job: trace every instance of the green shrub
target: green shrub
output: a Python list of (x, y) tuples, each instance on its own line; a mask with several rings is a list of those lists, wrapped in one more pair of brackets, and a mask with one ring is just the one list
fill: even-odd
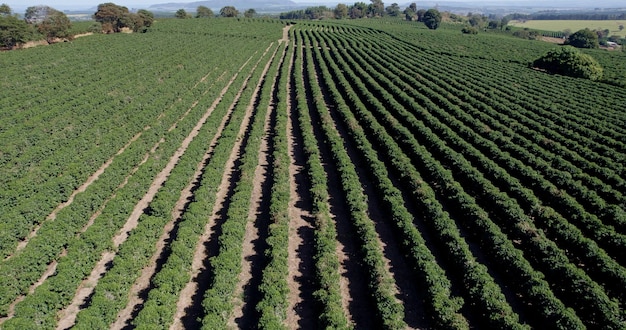
[(566, 46), (564, 47), (556, 48), (549, 51), (540, 58), (533, 62), (533, 67), (545, 70), (551, 73), (559, 74), (574, 77), (578, 77), (596, 81), (602, 79), (603, 73), (603, 69), (595, 59), (589, 55), (582, 53), (575, 48), (570, 46)]
[(460, 31), (464, 34), (478, 34), (478, 30), (474, 27), (466, 26), (467, 27), (462, 27), (464, 28)]

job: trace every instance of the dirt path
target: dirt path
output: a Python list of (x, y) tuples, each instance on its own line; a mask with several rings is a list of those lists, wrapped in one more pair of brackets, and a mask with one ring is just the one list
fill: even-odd
[[(322, 164), (327, 175), (327, 181), (329, 198), (330, 214), (337, 231), (337, 241), (336, 252), (340, 266), (338, 271), (340, 275), (340, 286), (343, 308), (348, 321), (357, 328), (371, 326), (371, 311), (375, 309), (370, 299), (368, 286), (364, 274), (365, 270), (360, 263), (359, 248), (346, 204), (342, 197), (343, 193), (340, 184), (341, 180), (333, 163), (333, 158), (328, 146), (324, 143), (325, 139), (319, 125), (314, 124), (313, 127), (315, 136), (318, 141)], [(303, 60), (301, 69), (304, 73), (304, 84), (305, 91), (311, 91), (311, 87), (308, 79), (303, 47), (298, 47)], [(313, 123), (319, 123), (320, 119), (316, 114), (313, 96), (307, 93), (306, 100), (311, 113)]]
[[(155, 254), (151, 258), (148, 266), (143, 269), (140, 276), (134, 283), (129, 292), (129, 301), (125, 308), (118, 313), (116, 320), (111, 326), (111, 329), (122, 329), (129, 324), (134, 312), (144, 302), (144, 298), (140, 293), (145, 291), (149, 288), (151, 279), (155, 274), (159, 258), (161, 257), (165, 249), (167, 240), (170, 239), (172, 231), (176, 225), (181, 219), (185, 206), (193, 195), (192, 190), (198, 183), (200, 179), (203, 167), (207, 162), (213, 152), (215, 143), (221, 134), (225, 126), (228, 116), (225, 116), (217, 130), (215, 135), (210, 143), (208, 148), (202, 159), (198, 164), (192, 179), (182, 192), (171, 214), (172, 220), (165, 226), (162, 234), (157, 242)], [(239, 73), (239, 70), (229, 81), (208, 109), (211, 113), (222, 100)], [(217, 79), (221, 79), (225, 73), (224, 73)], [(209, 90), (207, 89), (203, 95)], [(206, 79), (207, 75), (202, 80)]]
[[(63, 249), (57, 258), (49, 264), (46, 270), (38, 281), (31, 286), (29, 290), (29, 294), (33, 293), (37, 287), (41, 285), (47, 278), (54, 274), (59, 259), (66, 256), (68, 250)], [(77, 238), (90, 227), (101, 213), (109, 201), (116, 196), (115, 192), (110, 196), (109, 196), (95, 213), (91, 216), (86, 224), (81, 229), (77, 235)], [(139, 168), (142, 165), (148, 160), (150, 154), (154, 152), (160, 143), (157, 143), (150, 151), (145, 154), (141, 162), (132, 169), (130, 173), (126, 176), (124, 180), (117, 188), (117, 190), (122, 189), (128, 182), (130, 178)], [(22, 295), (15, 300), (10, 306), (8, 310), (7, 317), (0, 319), (0, 324), (1, 324), (8, 319), (13, 317), (15, 306), (23, 300), (27, 295)]]
[[(230, 179), (234, 170), (235, 160), (239, 157), (238, 152), (241, 146), (243, 135), (250, 119), (251, 111), (245, 114), (240, 127), (236, 141), (229, 158), (226, 163), (224, 172), (217, 191), (214, 207), (205, 227), (205, 229), (196, 246), (192, 263), (191, 274), (191, 279), (180, 293), (176, 311), (173, 322), (170, 329), (184, 329), (183, 319), (188, 318), (188, 313), (194, 302), (194, 298), (197, 298), (198, 284), (198, 278), (203, 270), (204, 264), (208, 257), (208, 253), (205, 247), (213, 235), (214, 227), (220, 215), (220, 209), (222, 209), (226, 201), (226, 197), (230, 183)], [(239, 100), (243, 91), (251, 78), (252, 74), (261, 60), (273, 45), (271, 43), (252, 69), (236, 96), (228, 111), (232, 112)]]
[[(290, 157), (289, 171), (290, 183), (289, 218), (290, 217), (288, 251), (288, 283), (289, 291), (286, 324), (289, 329), (314, 329), (316, 324), (314, 309), (314, 297), (313, 299), (315, 266), (313, 258), (314, 252), (314, 219), (311, 212), (312, 208), (311, 199), (308, 192), (309, 188), (308, 178), (304, 168), (306, 160), (302, 146), (302, 138), (292, 115), (292, 106), (291, 98), (295, 96), (292, 88), (291, 76), (290, 74), (286, 83), (289, 97), (287, 101), (287, 133), (288, 153)], [(290, 60), (288, 71), (292, 72), (294, 61), (293, 56)]]
[[(176, 151), (165, 167), (155, 178), (147, 192), (137, 204), (121, 230), (113, 239), (114, 248), (118, 247), (128, 238), (130, 231), (137, 226), (139, 218), (152, 200), (158, 191), (163, 185), (191, 142), (198, 134), (202, 126), (210, 115), (213, 109), (209, 108), (201, 118)], [(57, 329), (65, 329), (73, 325), (77, 314), (86, 299), (93, 291), (99, 280), (103, 275), (106, 270), (106, 265), (112, 262), (115, 256), (114, 252), (106, 251), (102, 256), (100, 260), (88, 278), (81, 283), (80, 287), (71, 304), (63, 311), (61, 311)]]
[(142, 132), (138, 133), (121, 148), (115, 155), (110, 158), (80, 186), (72, 192), (66, 202), (60, 204), (47, 216), (45, 220), (35, 227), (28, 235), (25, 239), (18, 243), (15, 253), (12, 254), (6, 257), (4, 261), (6, 261), (13, 257), (16, 253), (25, 248), (31, 239), (35, 237), (41, 228), (46, 222), (55, 220), (58, 213), (65, 208), (71, 205), (78, 194), (84, 192), (92, 183), (96, 181), (113, 162), (115, 158), (120, 155), (135, 141), (143, 134), (141, 133), (151, 128), (147, 125)]
[[(255, 301), (252, 295), (259, 285), (262, 274), (261, 264), (264, 259), (263, 254), (267, 247), (266, 240), (269, 226), (268, 207), (271, 183), (268, 177), (269, 155), (269, 139), (271, 134), (270, 119), (276, 106), (269, 104), (264, 120), (263, 135), (258, 153), (258, 164), (254, 171), (253, 186), (242, 249), (242, 268), (234, 294), (235, 299), (233, 312), (228, 322), (231, 327), (246, 328), (254, 327), (255, 311)], [(276, 57), (278, 47), (265, 67), (261, 79), (257, 85), (246, 111), (251, 113), (254, 109), (254, 104), (260, 92), (264, 79), (266, 84), (270, 84), (273, 91), (277, 77), (272, 77), (271, 82), (267, 76), (267, 71)], [(282, 54), (284, 58), (285, 49)]]
[(279, 40), (279, 42), (289, 43), (289, 30), (291, 29), (291, 25), (287, 25), (283, 28), (282, 32), (283, 31), (282, 39)]
[[(54, 261), (50, 263), (38, 281), (33, 284), (28, 290), (28, 294), (33, 294), (37, 287), (43, 284), (46, 279), (51, 276), (55, 273), (58, 263), (55, 259)], [(0, 325), (15, 315), (15, 309), (16, 305), (25, 299), (27, 295), (21, 295), (10, 305), (7, 311), (7, 316), (0, 318)], [(63, 250), (59, 257), (62, 257), (66, 255), (67, 251)]]
[[(135, 135), (117, 152), (110, 158), (97, 170), (80, 186), (69, 196), (66, 202), (60, 204), (46, 217), (44, 221), (35, 227), (25, 238), (25, 239), (19, 242), (14, 253), (6, 257), (4, 261), (6, 261), (13, 257), (16, 253), (25, 248), (31, 239), (37, 235), (37, 233), (46, 222), (55, 220), (58, 213), (65, 208), (71, 205), (78, 194), (86, 191), (87, 188), (96, 181), (113, 162), (116, 157), (120, 155), (147, 130), (151, 129), (150, 125), (143, 128), (143, 130)], [(174, 124), (170, 127), (168, 131), (171, 131), (176, 128), (177, 124), (186, 117), (193, 108), (197, 105), (197, 100), (182, 116), (178, 118)], [(191, 89), (195, 89), (199, 84), (203, 83), (214, 70), (213, 69), (200, 79)], [(156, 119), (160, 119), (165, 114), (164, 110)], [(220, 81), (226, 72), (225, 72), (215, 80)], [(202, 95), (204, 96), (210, 90), (209, 86)], [(76, 37), (91, 35), (93, 33), (86, 33), (88, 34), (78, 35)], [(176, 102), (167, 109), (171, 109)], [(156, 149), (156, 146), (151, 149)], [(90, 226), (88, 223), (86, 227)], [(84, 232), (86, 228), (81, 231)]]
[[(347, 127), (335, 112), (330, 113), (336, 132), (342, 137), (346, 149), (356, 169), (360, 182), (368, 201), (368, 215), (373, 222), (377, 236), (377, 242), (383, 253), (383, 260), (386, 270), (394, 280), (396, 285), (395, 290), (396, 298), (404, 305), (405, 313), (404, 321), (412, 328), (425, 328), (425, 307), (423, 303), (424, 298), (417, 293), (421, 291), (417, 286), (412, 278), (413, 271), (405, 259), (399, 241), (395, 236), (393, 226), (389, 223), (390, 215), (383, 205), (382, 199), (377, 192), (375, 183), (370, 180), (370, 172), (364, 165), (366, 161), (362, 157), (357, 148), (353, 143)], [(325, 91), (323, 95), (329, 95), (329, 91)]]

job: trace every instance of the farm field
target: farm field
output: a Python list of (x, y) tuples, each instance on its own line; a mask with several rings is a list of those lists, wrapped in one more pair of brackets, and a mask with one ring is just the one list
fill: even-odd
[(603, 30), (607, 29), (610, 31), (609, 36), (613, 35), (617, 35), (622, 37), (626, 37), (626, 30), (620, 30), (619, 25), (626, 26), (626, 20), (527, 20), (525, 21), (512, 21), (508, 24), (510, 25), (518, 27), (542, 30), (547, 31), (563, 31), (567, 28), (573, 32), (587, 28), (593, 30)]
[[(264, 19), (159, 20), (147, 34), (92, 35), (64, 44), (0, 53), (0, 140), (0, 329), (279, 329), (384, 329), (622, 329), (626, 327), (626, 113), (626, 89), (614, 85), (542, 73), (528, 68), (527, 62), (545, 53), (546, 43), (489, 35), (466, 36), (451, 30), (430, 31), (418, 23), (377, 20), (292, 22)], [(596, 52), (605, 69), (620, 75), (625, 54)]]

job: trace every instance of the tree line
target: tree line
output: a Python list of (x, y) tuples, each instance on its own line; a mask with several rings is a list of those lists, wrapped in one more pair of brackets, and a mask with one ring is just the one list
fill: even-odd
[(382, 17), (386, 16), (391, 17), (400, 17), (403, 13), (406, 20), (413, 21), (424, 22), (427, 27), (431, 29), (437, 29), (442, 21), (442, 14), (436, 9), (417, 9), (416, 3), (412, 3), (402, 11), (397, 2), (393, 3), (389, 6), (385, 7), (384, 3), (380, 0), (371, 0), (370, 5), (363, 2), (355, 2), (353, 5), (339, 4), (334, 8), (323, 6), (319, 6), (309, 7), (305, 9), (286, 12), (280, 14), (280, 19), (321, 19), (325, 18), (346, 19), (353, 19)]
[[(175, 16), (176, 18), (183, 19), (195, 17), (196, 18), (211, 18), (216, 16), (212, 9), (205, 6), (198, 6), (196, 10), (196, 15), (194, 16), (189, 13), (184, 9), (180, 9), (176, 11)], [(219, 14), (220, 17), (238, 17), (241, 13), (233, 6), (225, 6), (220, 9)], [(243, 14), (245, 18), (250, 18), (254, 17), (257, 13), (255, 9), (250, 8), (246, 10)]]
[(604, 11), (596, 12), (568, 12), (546, 11), (530, 14), (521, 14), (517, 13), (509, 15), (510, 19), (517, 20), (621, 20), (626, 19), (626, 12), (608, 12)]
[[(22, 17), (16, 13), (6, 4), (1, 4), (0, 9), (0, 48), (12, 49), (31, 40), (44, 39), (49, 43), (57, 42), (61, 39), (71, 40), (73, 36), (71, 30), (72, 24), (69, 18), (61, 11), (45, 5), (41, 5), (28, 7)], [(154, 13), (141, 9), (135, 13), (130, 12), (128, 8), (111, 3), (104, 3), (99, 5), (97, 10), (93, 17), (99, 25), (94, 28), (94, 32), (110, 33), (121, 32), (125, 27), (135, 32), (146, 32), (154, 20)]]

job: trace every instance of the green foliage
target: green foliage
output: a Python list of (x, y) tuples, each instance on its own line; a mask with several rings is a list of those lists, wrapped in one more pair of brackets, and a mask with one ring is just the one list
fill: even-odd
[(209, 8), (205, 6), (198, 6), (196, 10), (196, 18), (211, 18), (215, 16), (214, 12)]
[(247, 9), (244, 13), (244, 17), (248, 18), (252, 18), (257, 14), (255, 9), (249, 8), (251, 9)]
[(594, 58), (589, 55), (583, 53), (572, 47), (567, 46), (556, 48), (548, 52), (540, 58), (534, 61), (532, 65), (537, 68), (545, 70), (551, 73), (565, 75), (575, 77), (588, 79), (596, 81), (602, 79), (603, 75), (603, 69)]
[(27, 23), (15, 16), (9, 14), (5, 15), (0, 15), (0, 48), (12, 48), (17, 45), (25, 42), (31, 40), (34, 32), (31, 27)]
[(525, 28), (521, 30), (517, 30), (513, 32), (513, 36), (524, 39), (533, 40), (535, 40), (540, 37), (540, 35), (538, 31), (531, 30), (527, 28)]
[(220, 9), (220, 16), (223, 17), (236, 17), (239, 15), (239, 11), (233, 6), (226, 6)]
[(3, 3), (4, 4), (0, 4), (0, 15), (10, 15), (12, 11), (10, 7), (7, 4)]
[(478, 34), (478, 29), (474, 27), (470, 26), (466, 26), (462, 28), (461, 32), (464, 34)]
[(102, 27), (102, 32), (107, 33), (112, 33), (121, 32), (123, 28), (128, 28), (136, 32), (146, 32), (147, 30), (152, 24), (154, 20), (154, 15), (149, 11), (145, 10), (141, 10), (136, 13), (131, 13), (127, 7), (119, 6), (113, 3), (105, 3), (99, 5), (97, 10), (93, 17)]
[(566, 44), (578, 48), (599, 48), (599, 41), (598, 34), (586, 28), (578, 31), (569, 36), (570, 37), (566, 40)]
[(51, 8), (46, 11), (46, 14), (36, 25), (39, 32), (45, 36), (50, 44), (55, 38), (65, 38), (70, 37), (70, 31), (72, 24), (69, 19), (64, 13)]
[(338, 19), (343, 19), (348, 17), (348, 7), (344, 4), (338, 4), (335, 9), (334, 12), (335, 18)]
[(175, 14), (175, 17), (179, 19), (183, 19), (190, 18), (190, 17), (184, 9), (178, 9)]
[(424, 13), (423, 20), (424, 24), (430, 29), (434, 30), (438, 28), (441, 22), (442, 17), (440, 12), (436, 9), (429, 9)]
[(392, 3), (390, 6), (386, 7), (386, 14), (391, 17), (396, 17), (400, 16), (401, 12), (401, 10), (397, 3)]

